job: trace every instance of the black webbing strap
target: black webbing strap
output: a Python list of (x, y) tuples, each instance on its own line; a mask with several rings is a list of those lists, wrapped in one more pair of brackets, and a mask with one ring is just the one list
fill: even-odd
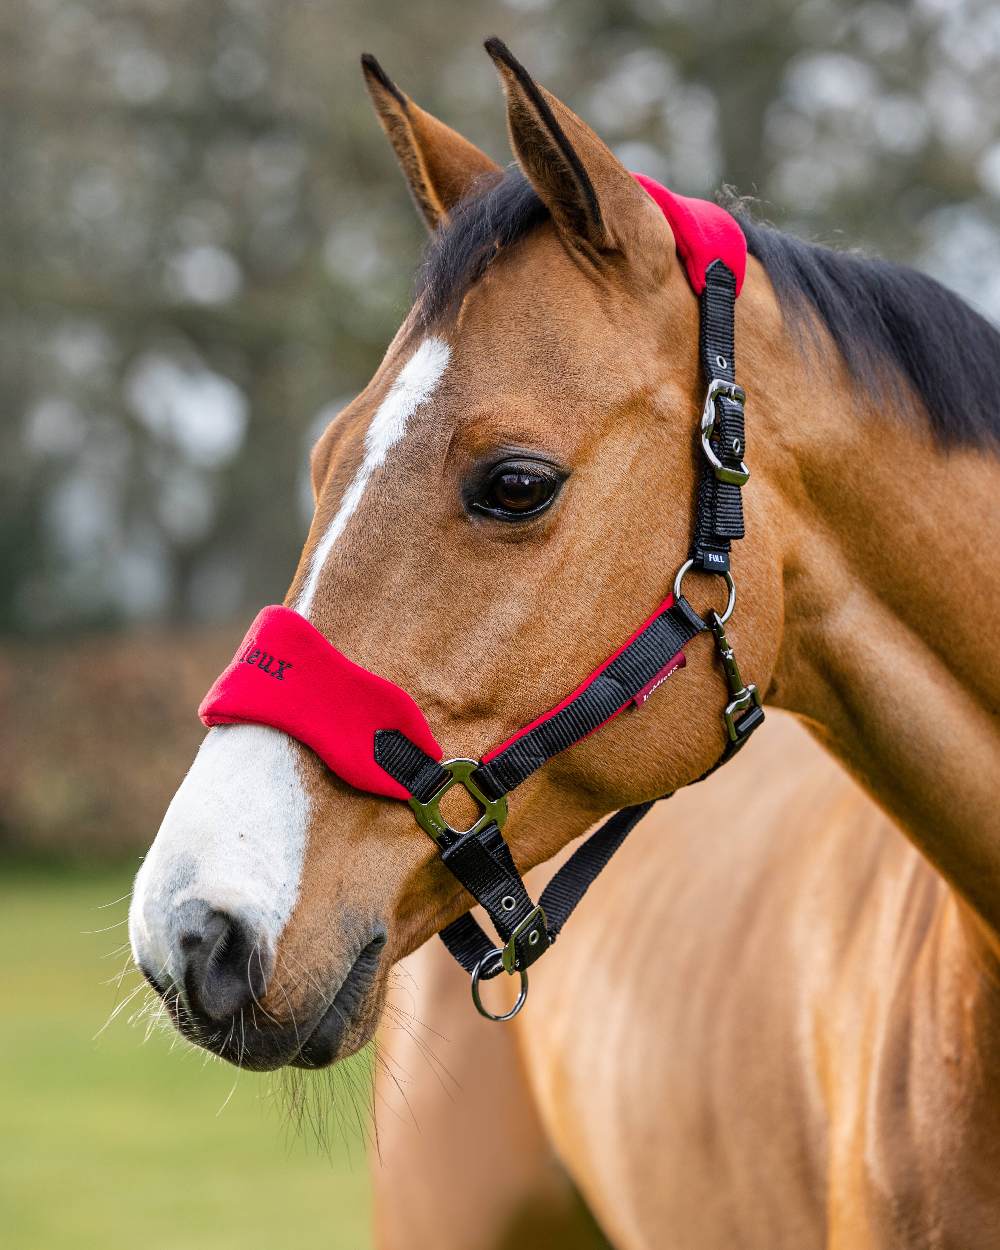
[(636, 697), (705, 625), (682, 597), (659, 615), (568, 704), (513, 741), (502, 751), (477, 769), (473, 775), (476, 782), (488, 796), (496, 798), (508, 793), (555, 755), (573, 745), (592, 732)]
[[(492, 824), (478, 833), (469, 833), (442, 852), (443, 862), (488, 914), (504, 946), (513, 939), (512, 969), (524, 970), (552, 944), (543, 915), (531, 899), (513, 861), (509, 848), (496, 825)], [(496, 947), (468, 914), (457, 923), (460, 927), (457, 944), (461, 956), (453, 949), (448, 937), (456, 927), (451, 925), (441, 934), (445, 943), (470, 974), (483, 956)], [(498, 959), (493, 967), (484, 967), (482, 975), (488, 978), (503, 970), (503, 964)], [(478, 937), (472, 942), (469, 925), (477, 929)], [(472, 960), (473, 946), (479, 954)]]
[[(612, 816), (578, 848), (557, 872), (541, 894), (539, 902), (545, 929), (545, 940), (530, 944), (530, 929), (517, 938), (518, 969), (529, 966), (552, 943), (590, 886), (630, 832), (652, 806), (652, 801), (621, 809)], [(480, 966), (482, 979), (490, 979), (504, 970), (500, 959), (489, 963), (486, 958), (497, 947), (469, 912), (460, 919), (444, 929), (440, 935), (448, 950), (470, 975)], [(497, 925), (496, 917), (490, 912), (492, 922)], [(497, 926), (505, 940), (509, 937)]]
[(449, 779), (449, 775), (441, 765), (398, 730), (379, 730), (375, 732), (374, 755), (376, 763), (418, 799), (425, 802), (438, 792)]
[[(694, 536), (691, 554), (697, 569), (718, 573), (728, 571), (731, 540), (744, 537), (744, 521), (740, 486), (718, 480), (712, 465), (706, 460), (703, 466), (697, 494)], [(706, 270), (706, 286), (700, 297), (700, 356), (706, 385), (715, 380), (735, 383), (735, 315), (736, 285), (734, 275), (723, 262), (716, 260)], [(710, 444), (723, 465), (738, 470), (745, 456), (745, 426), (743, 402), (721, 396), (716, 399), (716, 421)]]

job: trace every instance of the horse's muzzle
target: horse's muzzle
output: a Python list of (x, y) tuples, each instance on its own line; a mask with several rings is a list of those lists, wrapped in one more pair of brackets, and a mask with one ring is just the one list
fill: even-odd
[(306, 1068), (323, 1067), (360, 1048), (369, 1039), (378, 1015), (371, 1001), (386, 940), (386, 930), (379, 925), (350, 965), (345, 976), (325, 993), (311, 976), (307, 1008), (293, 1009), (287, 990), (276, 983), (275, 958), (266, 942), (242, 919), (212, 908), (200, 899), (184, 904), (184, 919), (177, 936), (180, 970), (178, 983), (165, 983), (140, 964), (144, 976), (163, 999), (171, 1019), (182, 1036), (241, 1068), (263, 1071), (290, 1065)]

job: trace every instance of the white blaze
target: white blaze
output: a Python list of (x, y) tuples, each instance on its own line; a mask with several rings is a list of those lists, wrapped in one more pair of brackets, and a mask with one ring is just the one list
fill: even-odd
[(410, 417), (433, 395), (448, 364), (451, 348), (442, 340), (433, 337), (425, 340), (403, 368), (373, 418), (366, 433), (364, 457), (327, 530), (313, 552), (306, 581), (294, 609), (307, 618), (311, 610), (321, 575), (330, 552), (357, 508), (373, 473), (383, 464), (390, 449), (403, 438)]
[[(280, 731), (265, 726), (237, 725), (214, 727), (206, 737), (191, 768), (171, 802), (155, 840), (136, 879), (128, 922), (133, 954), (153, 976), (179, 978), (178, 909), (189, 900), (202, 899), (212, 907), (245, 918), (273, 949), (297, 901), (309, 827), (310, 802), (299, 772), (298, 753), (293, 741)], [(370, 479), (405, 433), (409, 418), (432, 396), (448, 364), (451, 349), (440, 339), (426, 339), (400, 372), (366, 432), (364, 458), (328, 528), (313, 552), (305, 584), (295, 606), (302, 615), (308, 615), (326, 559), (360, 502)]]

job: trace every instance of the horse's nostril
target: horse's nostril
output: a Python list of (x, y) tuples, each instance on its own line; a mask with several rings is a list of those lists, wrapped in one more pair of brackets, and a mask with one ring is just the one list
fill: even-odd
[(198, 1012), (215, 1020), (225, 1020), (264, 996), (271, 969), (271, 955), (263, 941), (255, 935), (245, 920), (211, 908), (205, 903), (187, 904), (183, 928), (178, 937), (183, 973), (184, 992), (190, 1006)]

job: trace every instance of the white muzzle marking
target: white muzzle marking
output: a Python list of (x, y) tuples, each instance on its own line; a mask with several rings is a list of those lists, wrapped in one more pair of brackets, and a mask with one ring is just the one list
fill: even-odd
[[(206, 737), (191, 768), (171, 802), (155, 840), (137, 876), (129, 916), (129, 930), (134, 959), (160, 982), (180, 983), (179, 914), (184, 903), (201, 898), (214, 909), (242, 919), (273, 952), (297, 902), (308, 837), (311, 804), (299, 771), (299, 746), (278, 730), (262, 726), (235, 725), (214, 727)], [(441, 339), (427, 338), (404, 366), (366, 431), (364, 458), (327, 530), (313, 552), (305, 584), (295, 606), (303, 616), (308, 616), (327, 557), (360, 503), (369, 481), (404, 434), (411, 416), (434, 394), (447, 366), (451, 350)]]
[(153, 845), (136, 878), (128, 923), (134, 958), (153, 976), (179, 984), (181, 975), (176, 927), (179, 909), (187, 900), (204, 899), (212, 908), (244, 919), (273, 950), (297, 900), (307, 839), (310, 803), (298, 769), (298, 749), (286, 735), (267, 726), (238, 725), (214, 727), (207, 735), (192, 766), (172, 800)]

